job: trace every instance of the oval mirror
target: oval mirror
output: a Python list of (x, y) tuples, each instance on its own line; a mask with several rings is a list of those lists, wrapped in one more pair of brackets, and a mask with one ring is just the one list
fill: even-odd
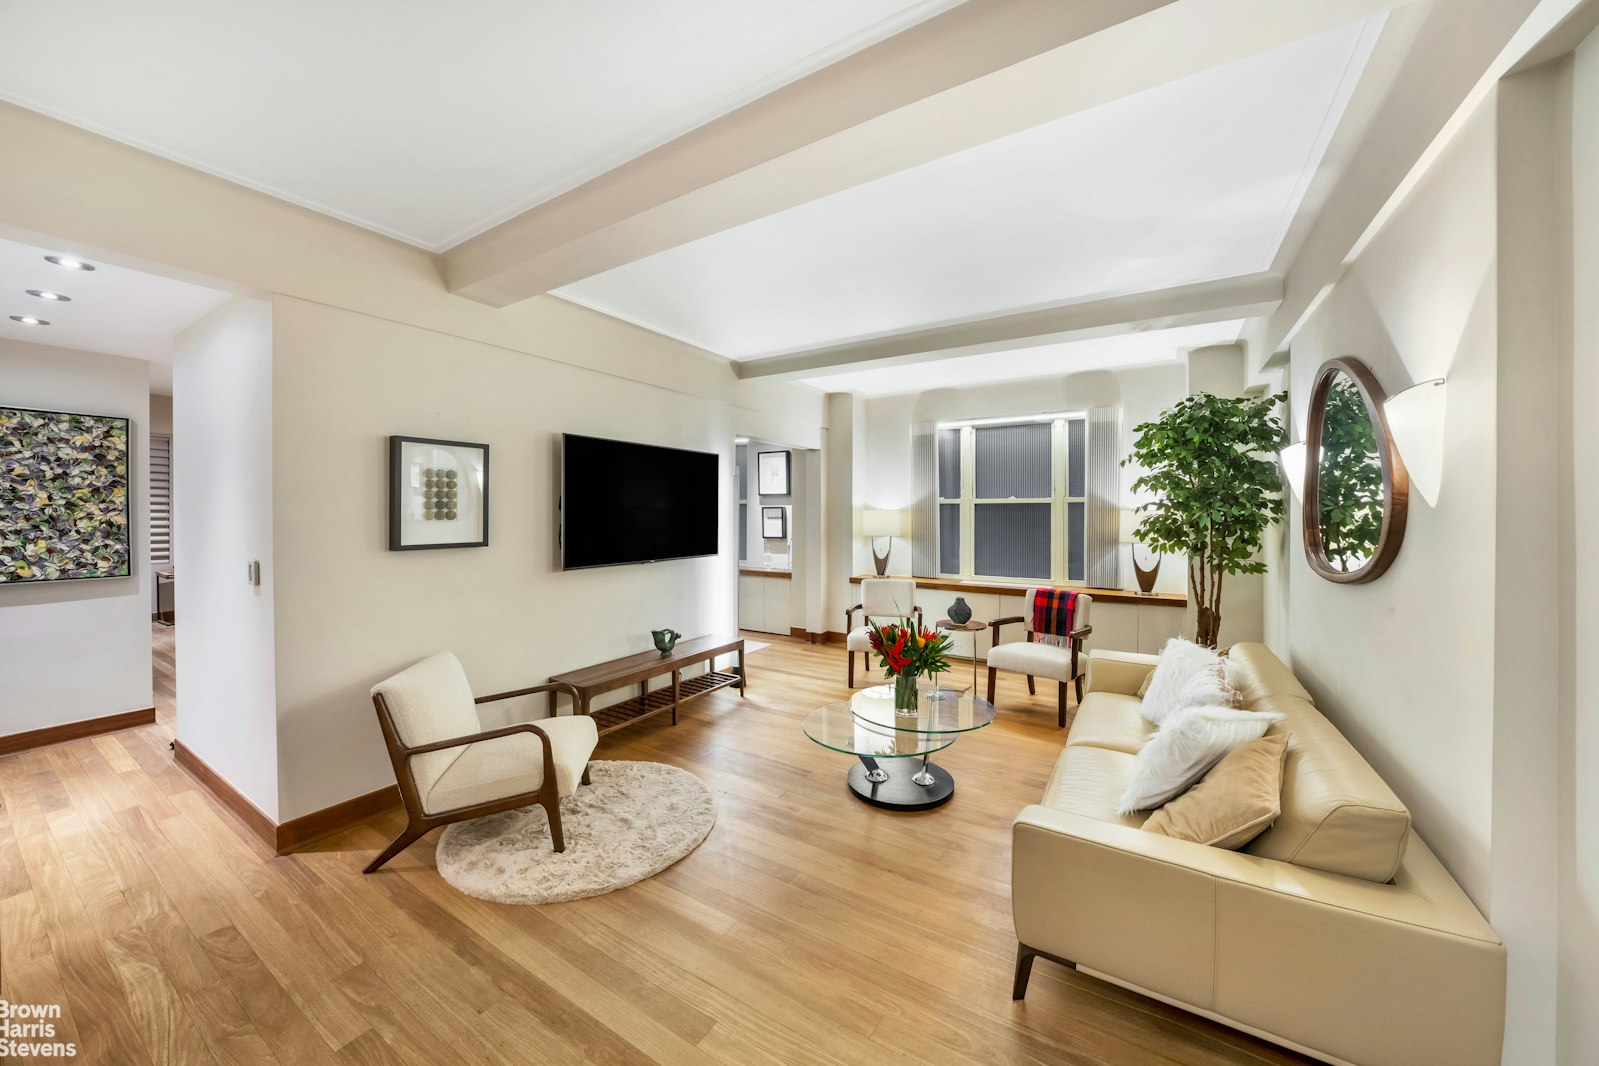
[(1319, 369), (1311, 393), (1306, 439), (1307, 464), (1303, 510), (1304, 545), (1310, 566), (1323, 577), (1339, 583), (1360, 583), (1376, 579), (1390, 566), (1402, 542), (1408, 506), (1408, 475), (1392, 441), (1383, 411), (1384, 392), (1364, 362), (1347, 357), (1330, 360)]

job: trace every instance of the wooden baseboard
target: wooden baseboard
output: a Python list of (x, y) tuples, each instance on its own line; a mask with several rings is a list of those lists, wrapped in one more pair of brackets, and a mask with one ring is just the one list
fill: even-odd
[(275, 848), (279, 855), (286, 855), (333, 834), (352, 827), (372, 817), (401, 806), (401, 798), (397, 785), (392, 785), (277, 825)]
[(269, 848), (276, 850), (277, 824), (217, 772), (180, 741), (175, 741), (173, 750), (176, 764), (187, 772), (244, 825), (249, 832)]
[(280, 824), (276, 823), (179, 740), (174, 746), (175, 761), (209, 792), (259, 840), (278, 855), (285, 855), (400, 805), (399, 787), (392, 785)]
[(151, 724), (155, 722), (155, 707), (142, 709), (18, 733), (0, 737), (0, 756), (22, 751)]
[(814, 632), (798, 627), (792, 627), (789, 636), (793, 639), (813, 644), (832, 644), (843, 645), (846, 641), (846, 635), (840, 632)]

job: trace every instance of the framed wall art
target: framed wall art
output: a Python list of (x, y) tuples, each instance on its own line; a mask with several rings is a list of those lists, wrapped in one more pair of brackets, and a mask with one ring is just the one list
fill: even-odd
[(787, 539), (787, 508), (779, 506), (763, 506), (761, 510), (762, 534), (763, 539)]
[(0, 583), (122, 578), (132, 576), (131, 455), (130, 421), (126, 418), (0, 406)]
[(394, 551), (488, 546), (489, 498), (489, 445), (424, 438), (390, 436), (390, 490), (389, 549)]
[(790, 470), (791, 454), (786, 451), (764, 451), (757, 454), (757, 490), (759, 495), (786, 496), (790, 494)]

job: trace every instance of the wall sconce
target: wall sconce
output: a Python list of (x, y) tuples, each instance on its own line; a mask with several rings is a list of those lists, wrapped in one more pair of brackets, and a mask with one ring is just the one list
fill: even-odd
[[(893, 545), (893, 536), (905, 536), (905, 512), (900, 510), (865, 509), (862, 513), (861, 524), (861, 535), (871, 539), (871, 548), (877, 576), (881, 577), (886, 575), (889, 558)], [(889, 537), (888, 549), (880, 556), (876, 550), (875, 540), (880, 537)]]
[(1418, 490), (1430, 506), (1435, 506), (1441, 489), (1446, 401), (1446, 379), (1439, 378), (1420, 382), (1386, 400), (1383, 406), (1390, 435), (1409, 475), (1411, 486)]
[(1306, 471), (1306, 444), (1302, 441), (1288, 445), (1279, 454), (1281, 464), (1288, 483), (1296, 500), (1301, 500), (1303, 496)]

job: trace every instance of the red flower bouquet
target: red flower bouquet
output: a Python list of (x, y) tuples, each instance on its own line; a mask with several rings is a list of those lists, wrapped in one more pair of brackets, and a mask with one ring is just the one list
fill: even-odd
[(895, 710), (914, 714), (918, 708), (917, 679), (922, 674), (935, 675), (949, 668), (947, 653), (950, 647), (950, 637), (942, 632), (914, 626), (908, 618), (896, 623), (882, 626), (870, 625), (869, 641), (884, 670), (895, 678)]

